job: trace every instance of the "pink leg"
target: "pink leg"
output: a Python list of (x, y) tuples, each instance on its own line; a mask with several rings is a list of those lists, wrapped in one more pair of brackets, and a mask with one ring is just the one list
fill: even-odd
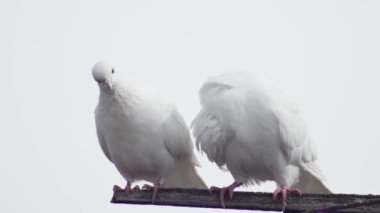
[(152, 199), (152, 203), (156, 203), (155, 202), (157, 195), (157, 194), (159, 190), (160, 189), (164, 188), (164, 185), (159, 183), (156, 183), (154, 186)]
[(157, 182), (153, 185), (155, 186), (147, 185), (149, 184), (144, 184), (142, 188), (144, 190), (152, 190), (153, 188), (152, 203), (155, 203), (156, 199), (159, 189), (165, 188), (163, 187), (165, 186), (161, 183), (162, 181), (162, 180), (160, 177)]
[(131, 182), (127, 181), (127, 185), (125, 186), (124, 190), (126, 194), (130, 194), (129, 193), (131, 190)]
[(220, 201), (222, 207), (225, 208), (224, 197), (226, 192), (228, 192), (230, 200), (231, 198), (232, 200), (234, 189), (242, 185), (242, 183), (236, 182), (235, 182), (230, 185), (229, 186), (220, 188), (218, 187), (213, 186), (209, 188), (210, 193), (214, 192), (215, 191), (220, 191), (219, 197)]
[(285, 210), (287, 198), (288, 193), (291, 194), (295, 194), (301, 196), (302, 194), (302, 193), (299, 189), (295, 188), (289, 188), (286, 186), (282, 186), (278, 188), (273, 192), (273, 198), (276, 199), (277, 199), (279, 193), (280, 194), (281, 192), (282, 198), (283, 211)]
[(130, 181), (127, 181), (127, 184), (123, 190), (121, 187), (120, 187), (116, 185), (114, 185), (113, 190), (113, 191), (124, 190), (125, 193), (128, 194), (132, 191), (131, 186), (132, 185)]

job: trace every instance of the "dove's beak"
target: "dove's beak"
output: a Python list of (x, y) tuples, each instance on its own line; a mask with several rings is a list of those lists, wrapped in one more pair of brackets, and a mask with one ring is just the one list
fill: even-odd
[(106, 80), (105, 83), (106, 84), (108, 88), (112, 90), (113, 89), (112, 84), (110, 80)]
[(99, 83), (98, 84), (106, 85), (108, 88), (112, 90), (113, 89), (111, 81), (107, 80), (105, 81), (101, 81), (95, 80)]

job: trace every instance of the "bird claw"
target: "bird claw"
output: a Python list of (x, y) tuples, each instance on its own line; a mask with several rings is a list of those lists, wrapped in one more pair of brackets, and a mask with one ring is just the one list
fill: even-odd
[[(116, 191), (124, 191), (126, 195), (127, 194), (128, 194), (132, 191), (131, 184), (132, 186), (131, 182), (128, 181), (127, 184), (124, 189), (117, 185), (114, 185), (113, 189), (114, 193)], [(136, 185), (133, 189), (134, 191), (136, 188), (137, 187), (139, 190), (139, 187), (137, 186)]]
[(142, 190), (153, 190), (154, 188), (155, 187), (147, 184), (145, 184), (142, 186)]
[(134, 191), (140, 191), (140, 187), (137, 185), (131, 190)]
[(283, 211), (284, 211), (287, 203), (286, 204), (287, 199), (287, 195), (289, 194), (293, 194), (297, 195), (302, 196), (302, 192), (299, 189), (295, 188), (288, 188), (284, 186), (277, 188), (273, 193), (273, 199), (277, 200), (278, 194), (281, 194), (282, 196), (281, 198), (283, 207), (282, 210)]
[[(225, 206), (224, 197), (227, 190), (230, 191), (226, 188), (228, 187), (220, 187), (222, 188), (213, 186), (212, 187), (211, 186), (209, 190), (210, 194), (211, 194), (216, 191), (219, 191), (219, 197), (220, 203), (223, 208), (225, 208)], [(229, 194), (231, 194), (230, 192)], [(231, 197), (230, 198), (231, 200)]]
[(119, 191), (123, 190), (120, 186), (116, 185), (114, 185), (113, 188), (113, 192)]
[(153, 190), (152, 201), (152, 203), (155, 203), (159, 189), (163, 188), (164, 187), (163, 184), (155, 183), (157, 184), (153, 184), (155, 185), (153, 186), (146, 184), (145, 183), (142, 187), (142, 190)]
[(153, 190), (152, 203), (155, 203), (157, 195), (157, 194), (159, 190), (160, 189), (164, 187), (162, 184), (156, 183), (153, 188)]
[(222, 188), (216, 187), (214, 186), (210, 187), (209, 192), (211, 194), (216, 191), (219, 191), (219, 199), (222, 207), (225, 208), (225, 205), (224, 198), (227, 191), (228, 193), (230, 201), (233, 197), (234, 189), (241, 185), (241, 183), (234, 182), (234, 183), (226, 187), (220, 187)]
[(125, 194), (129, 195), (128, 194), (130, 193), (131, 189), (131, 182), (128, 181), (127, 184), (124, 189)]

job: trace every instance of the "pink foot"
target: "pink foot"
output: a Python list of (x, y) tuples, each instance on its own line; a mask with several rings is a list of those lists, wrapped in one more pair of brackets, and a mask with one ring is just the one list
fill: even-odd
[[(113, 189), (114, 193), (116, 191), (124, 190), (125, 193), (128, 194), (132, 191), (131, 186), (131, 182), (127, 181), (127, 184), (123, 190), (121, 187), (120, 187), (116, 185), (114, 185)], [(135, 186), (134, 190), (136, 188)]]
[(156, 183), (154, 186), (152, 199), (152, 203), (156, 203), (155, 202), (157, 195), (157, 194), (159, 190), (160, 189), (164, 188), (164, 185), (159, 183)]
[(152, 203), (155, 203), (156, 199), (159, 189), (165, 188), (164, 187), (164, 185), (159, 183), (155, 183), (154, 186), (153, 186), (146, 184), (143, 185), (142, 190), (153, 190), (152, 201)]
[(124, 189), (124, 192), (128, 195), (131, 190), (131, 182), (127, 181), (127, 184)]
[(123, 190), (120, 186), (116, 185), (114, 185), (113, 190), (114, 192), (118, 191)]
[(210, 190), (210, 194), (215, 191), (220, 191), (219, 197), (220, 201), (222, 207), (225, 208), (224, 197), (225, 197), (225, 193), (228, 192), (229, 196), (229, 199), (232, 199), (233, 197), (233, 195), (234, 189), (242, 185), (242, 183), (235, 182), (230, 185), (226, 187), (219, 188), (214, 186), (210, 187), (209, 192)]
[(301, 196), (302, 196), (302, 192), (299, 189), (295, 188), (289, 188), (286, 186), (282, 186), (278, 188), (273, 192), (273, 198), (276, 199), (277, 199), (279, 193), (280, 194), (281, 192), (282, 198), (283, 211), (284, 211), (286, 206), (287, 196), (289, 194), (295, 194)]
[(142, 187), (142, 190), (152, 190), (155, 188), (153, 186), (146, 184), (145, 183)]
[(137, 185), (134, 187), (133, 187), (132, 191), (139, 191), (140, 189), (141, 188)]

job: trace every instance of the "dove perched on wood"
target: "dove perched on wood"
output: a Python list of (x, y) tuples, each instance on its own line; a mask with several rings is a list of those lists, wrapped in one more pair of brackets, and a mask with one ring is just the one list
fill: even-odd
[(211, 190), (220, 190), (220, 198), (222, 206), (224, 206), (224, 195), (227, 191), (231, 198), (236, 187), (249, 184), (259, 184), (265, 181), (275, 181), (278, 187), (273, 194), (274, 198), (281, 194), (284, 208), (286, 204), (287, 193), (331, 193), (329, 189), (322, 183), (323, 175), (316, 162), (317, 156), (316, 147), (311, 139), (305, 123), (293, 101), (280, 90), (246, 72), (223, 74), (209, 79), (200, 90), (200, 97), (201, 109), (192, 123), (193, 134), (196, 139), (196, 147), (205, 153), (210, 161), (214, 162), (220, 167), (226, 166), (236, 181), (229, 186), (223, 188), (211, 187)]
[(145, 180), (154, 184), (153, 199), (154, 203), (158, 189), (162, 187), (197, 188), (206, 188), (206, 186), (195, 170), (196, 160), (193, 151), (193, 146), (188, 128), (172, 101), (154, 91), (125, 78), (121, 73), (111, 66), (103, 62), (96, 63), (92, 70), (93, 77), (98, 83), (100, 91), (99, 100), (95, 112), (96, 129), (99, 142), (102, 150), (106, 156), (114, 165), (127, 182), (125, 193), (131, 192), (131, 183), (136, 180)]

